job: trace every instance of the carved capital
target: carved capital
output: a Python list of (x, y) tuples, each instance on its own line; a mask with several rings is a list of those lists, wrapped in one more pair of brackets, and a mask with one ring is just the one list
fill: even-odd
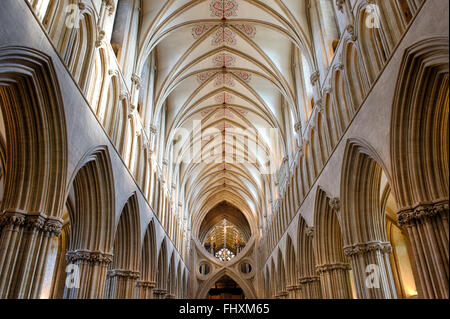
[(424, 222), (435, 217), (440, 216), (448, 219), (449, 211), (449, 200), (444, 200), (434, 203), (424, 204), (420, 204), (412, 208), (401, 210), (397, 213), (397, 220), (399, 226), (411, 227)]
[(140, 278), (140, 273), (138, 272), (127, 270), (114, 269), (109, 271), (108, 270), (107, 277), (111, 278), (118, 277), (125, 279), (136, 280)]
[(46, 220), (43, 227), (43, 231), (49, 235), (59, 237), (61, 233), (63, 225), (63, 220), (59, 218), (50, 217), (46, 219)]
[(150, 133), (154, 135), (156, 135), (158, 130), (157, 131), (157, 127), (153, 125), (150, 125)]
[(324, 100), (321, 98), (317, 100), (315, 104), (315, 107), (322, 113), (324, 113), (324, 108), (325, 110), (324, 104)]
[(329, 204), (332, 209), (336, 211), (340, 211), (341, 206), (340, 199), (336, 197), (337, 198), (333, 198), (329, 200)]
[(159, 296), (163, 296), (167, 295), (168, 291), (164, 289), (154, 289), (153, 292), (154, 295)]
[(3, 228), (9, 226), (14, 226), (12, 227), (21, 226), (25, 223), (25, 215), (24, 213), (8, 211), (5, 211), (0, 217), (0, 227)]
[(346, 27), (346, 31), (350, 34), (352, 41), (356, 41), (357, 39), (357, 38), (354, 26), (350, 24)]
[(110, 16), (114, 13), (115, 9), (114, 1), (112, 0), (103, 0), (103, 2), (105, 5), (108, 12), (109, 17)]
[(113, 255), (108, 253), (104, 253), (99, 251), (79, 250), (74, 251), (69, 251), (66, 255), (66, 259), (67, 263), (87, 263), (93, 265), (100, 264), (109, 265), (113, 260)]
[(320, 277), (316, 276), (305, 276), (307, 277), (302, 277), (298, 279), (299, 284), (304, 285), (304, 284), (308, 284), (320, 281)]
[(23, 212), (5, 211), (0, 217), (0, 227), (5, 227), (10, 226), (15, 227), (20, 226), (32, 231), (40, 231), (50, 236), (59, 236), (61, 232), (63, 224), (63, 220), (57, 217), (48, 217), (42, 213), (27, 214)]
[(319, 71), (316, 71), (312, 73), (310, 77), (311, 84), (314, 86), (318, 81), (320, 79), (320, 75)]
[(95, 43), (95, 44), (97, 48), (101, 46), (103, 41), (105, 38), (106, 34), (104, 30), (100, 30), (98, 33), (97, 39)]
[(326, 264), (320, 265), (316, 267), (316, 270), (319, 274), (336, 270), (350, 270), (351, 268), (349, 264), (345, 263), (332, 263), (330, 264)]
[(336, 5), (337, 9), (341, 12), (343, 12), (343, 6), (345, 2), (345, 0), (336, 0)]
[(375, 242), (371, 242), (359, 244), (356, 244), (344, 247), (344, 254), (349, 257), (357, 255), (362, 255), (377, 251), (388, 254), (392, 253), (392, 247), (390, 243), (388, 242), (381, 242), (377, 241)]
[(152, 289), (156, 287), (156, 283), (152, 281), (137, 281), (136, 285), (138, 286), (136, 287), (140, 287), (148, 289)]
[(314, 227), (307, 227), (306, 230), (306, 235), (311, 238), (314, 236)]
[(141, 77), (139, 75), (135, 74), (133, 74), (131, 78), (133, 85), (139, 90), (141, 87)]

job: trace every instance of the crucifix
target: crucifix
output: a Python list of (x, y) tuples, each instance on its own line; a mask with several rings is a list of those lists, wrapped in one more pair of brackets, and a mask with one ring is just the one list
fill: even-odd
[(234, 226), (229, 226), (228, 227), (227, 222), (225, 218), (222, 223), (223, 224), (222, 228), (223, 226), (224, 240), (224, 248), (227, 248), (227, 244), (226, 240), (227, 236), (227, 230), (228, 228), (232, 228)]

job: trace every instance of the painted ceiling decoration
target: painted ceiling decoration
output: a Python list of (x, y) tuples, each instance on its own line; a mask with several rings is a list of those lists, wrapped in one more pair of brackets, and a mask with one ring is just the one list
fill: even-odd
[(256, 35), (256, 28), (254, 25), (248, 24), (236, 24), (235, 27), (250, 38), (254, 38)]
[(210, 6), (211, 16), (221, 18), (222, 20), (226, 20), (226, 18), (234, 17), (237, 16), (238, 4), (237, 0), (211, 0)]
[(222, 71), (218, 73), (210, 71), (204, 72), (197, 75), (197, 79), (199, 83), (204, 83), (208, 81), (211, 77), (215, 76), (214, 87), (220, 87), (225, 86), (234, 87), (235, 85), (233, 74), (235, 76), (244, 82), (249, 83), (252, 77), (250, 73), (239, 71), (232, 71), (228, 72), (225, 67)]
[[(302, 84), (295, 81), (294, 59), (301, 55), (308, 59), (312, 55), (308, 51), (311, 42), (306, 13), (306, 1), (288, 0), (143, 0), (144, 26), (140, 41), (141, 55), (138, 68), (145, 65), (145, 60), (153, 50), (157, 64), (154, 92), (154, 109), (152, 121), (156, 127), (164, 115), (165, 128), (158, 127), (165, 152), (162, 156), (155, 152), (154, 157), (172, 158), (171, 177), (183, 202), (184, 220), (191, 226), (194, 237), (199, 231), (199, 226), (209, 211), (219, 203), (224, 201), (238, 208), (249, 222), (251, 234), (256, 234), (273, 201), (277, 199), (276, 178), (266, 172), (277, 172), (288, 153), (289, 138), (284, 124), (287, 112), (297, 115), (297, 102)], [(213, 127), (226, 137), (236, 129), (251, 131), (246, 138), (260, 146), (257, 150), (250, 149), (242, 137), (237, 135), (235, 143), (225, 138), (220, 143), (202, 139), (202, 136), (177, 136), (177, 129), (182, 128), (192, 131), (193, 121), (200, 121), (202, 133)], [(233, 162), (230, 150), (247, 154), (256, 160), (250, 163)], [(206, 163), (197, 161), (216, 147), (221, 148), (214, 161)], [(201, 150), (192, 150), (196, 140), (201, 140)], [(211, 229), (224, 219), (210, 225)], [(173, 149), (177, 138), (177, 151)]]
[(197, 25), (193, 27), (191, 33), (193, 38), (196, 40), (200, 39), (203, 35), (207, 33), (216, 26), (212, 25), (209, 25), (203, 24), (201, 25)]
[(218, 30), (213, 34), (212, 43), (213, 47), (214, 46), (226, 45), (233, 46), (237, 44), (236, 33), (230, 28), (225, 24), (222, 24)]
[(223, 92), (215, 97), (215, 101), (219, 104), (229, 104), (233, 103), (234, 99), (233, 95), (230, 94), (226, 92)]
[(214, 66), (219, 67), (228, 67), (226, 68), (234, 67), (236, 64), (236, 59), (233, 55), (226, 53), (222, 53), (217, 55), (213, 58), (213, 62)]

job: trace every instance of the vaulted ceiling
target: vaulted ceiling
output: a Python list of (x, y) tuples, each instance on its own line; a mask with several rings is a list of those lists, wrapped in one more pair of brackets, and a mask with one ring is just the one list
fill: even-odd
[[(286, 0), (143, 0), (142, 21), (140, 36), (140, 62), (142, 66), (151, 53), (157, 57), (157, 75), (155, 87), (155, 126), (162, 113), (165, 124), (164, 142), (167, 150), (173, 150), (172, 169), (188, 212), (192, 214), (192, 223), (199, 225), (208, 212), (216, 205), (225, 200), (242, 211), (255, 231), (260, 224), (260, 215), (267, 195), (274, 191), (274, 180), (267, 173), (268, 166), (277, 169), (287, 154), (288, 129), (293, 127), (298, 116), (296, 109), (298, 84), (296, 83), (293, 69), (295, 50), (299, 49), (308, 58), (311, 39), (306, 11), (307, 1)], [(237, 128), (253, 130), (248, 139), (259, 145), (258, 152), (249, 147), (242, 138), (226, 138), (219, 143), (207, 139), (219, 133), (224, 134)], [(251, 163), (240, 163), (226, 160), (232, 147), (254, 159)], [(192, 132), (194, 120), (201, 124), (204, 139), (198, 134), (191, 138), (180, 129)], [(200, 158), (214, 151), (215, 156), (207, 163)], [(276, 129), (279, 134), (270, 134), (269, 128)], [(201, 142), (201, 148), (194, 148), (195, 142)]]

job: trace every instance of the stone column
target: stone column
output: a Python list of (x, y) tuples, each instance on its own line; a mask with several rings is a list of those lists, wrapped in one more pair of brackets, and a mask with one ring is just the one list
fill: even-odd
[(140, 299), (153, 299), (153, 290), (156, 286), (156, 283), (151, 281), (137, 281), (137, 298)]
[(53, 217), (48, 217), (43, 214), (28, 214), (24, 212), (5, 211), (0, 217), (0, 298), (34, 299), (39, 298), (44, 277), (45, 271), (51, 240), (60, 235), (63, 223), (61, 219)]
[(448, 222), (449, 208), (449, 204), (448, 199), (430, 204), (424, 204), (418, 205), (413, 208), (402, 210), (397, 213), (398, 224), (406, 229), (410, 240), (419, 278), (418, 292), (420, 298), (449, 298), (449, 226)]
[(320, 299), (322, 298), (320, 282), (320, 277), (316, 276), (311, 276), (313, 277), (305, 277), (299, 278), (299, 281), (301, 293), (301, 298), (304, 299)]
[(390, 264), (389, 256), (392, 252), (391, 244), (388, 242), (373, 241), (368, 243), (356, 244), (350, 246), (344, 247), (344, 253), (349, 258), (354, 273), (356, 293), (359, 299), (396, 299), (397, 295), (393, 276)]
[(318, 265), (315, 270), (319, 273), (322, 295), (324, 299), (352, 299), (352, 290), (349, 275), (350, 265), (346, 263), (334, 263), (330, 264)]
[(111, 254), (98, 251), (80, 250), (70, 251), (66, 254), (67, 263), (73, 267), (74, 273), (69, 272), (68, 276), (77, 273), (79, 274), (79, 285), (75, 285), (74, 287), (67, 287), (67, 281), (64, 294), (64, 298), (69, 299), (100, 299), (105, 297), (105, 291), (108, 265), (113, 261), (113, 255)]
[(107, 290), (108, 294), (108, 298), (113, 299), (132, 299), (135, 297), (136, 283), (140, 276), (140, 273), (138, 272), (127, 270), (120, 270), (116, 269), (108, 271), (107, 275), (108, 285)]

